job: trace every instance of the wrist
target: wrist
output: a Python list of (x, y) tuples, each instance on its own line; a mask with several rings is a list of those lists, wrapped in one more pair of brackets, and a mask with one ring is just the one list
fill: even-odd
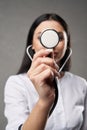
[(40, 108), (44, 111), (46, 112), (47, 111), (48, 113), (52, 105), (54, 100), (52, 101), (53, 100), (48, 101), (48, 100), (39, 99), (38, 104), (39, 108)]

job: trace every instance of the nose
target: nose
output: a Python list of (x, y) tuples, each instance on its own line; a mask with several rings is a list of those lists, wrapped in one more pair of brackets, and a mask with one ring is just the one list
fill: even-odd
[(54, 48), (50, 49), (53, 51), (47, 56), (49, 57), (53, 59), (54, 59)]

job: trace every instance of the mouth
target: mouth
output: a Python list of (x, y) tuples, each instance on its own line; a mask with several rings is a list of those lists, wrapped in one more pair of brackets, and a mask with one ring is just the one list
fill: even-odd
[(59, 51), (56, 51), (52, 54), (54, 55), (54, 59), (59, 57), (60, 53), (57, 52)]
[(55, 59), (56, 63), (59, 63), (62, 58), (62, 55), (60, 53), (56, 52), (54, 54), (54, 61)]
[(55, 59), (57, 57), (58, 53), (59, 52), (53, 52), (49, 54), (48, 57)]
[(58, 54), (58, 52), (54, 52), (54, 56), (55, 58)]

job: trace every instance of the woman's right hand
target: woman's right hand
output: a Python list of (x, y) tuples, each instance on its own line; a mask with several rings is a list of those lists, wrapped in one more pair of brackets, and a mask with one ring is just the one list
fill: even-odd
[(39, 95), (40, 100), (43, 101), (44, 104), (50, 106), (51, 106), (54, 101), (55, 97), (55, 92), (53, 80), (55, 76), (59, 76), (57, 71), (58, 69), (58, 68), (54, 60), (55, 59), (53, 59), (47, 56), (51, 53), (53, 53), (53, 50), (51, 49), (41, 49), (40, 51), (36, 52), (33, 58), (31, 66), (28, 72), (27, 73), (28, 76), (32, 82), (36, 89)]

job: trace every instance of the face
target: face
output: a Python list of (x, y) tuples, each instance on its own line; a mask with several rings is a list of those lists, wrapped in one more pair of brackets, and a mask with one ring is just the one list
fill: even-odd
[(35, 51), (36, 52), (40, 50), (41, 49), (47, 49), (41, 45), (43, 44), (41, 44), (39, 39), (42, 32), (47, 29), (53, 29), (57, 31), (57, 32), (61, 34), (60, 36), (60, 40), (57, 46), (53, 48), (53, 53), (52, 54), (56, 62), (56, 63), (60, 63), (59, 62), (63, 57), (66, 51), (67, 45), (67, 37), (66, 33), (63, 28), (60, 24), (60, 23), (53, 20), (49, 20), (45, 21), (40, 24), (39, 25), (36, 29), (33, 36), (33, 46), (32, 47)]

